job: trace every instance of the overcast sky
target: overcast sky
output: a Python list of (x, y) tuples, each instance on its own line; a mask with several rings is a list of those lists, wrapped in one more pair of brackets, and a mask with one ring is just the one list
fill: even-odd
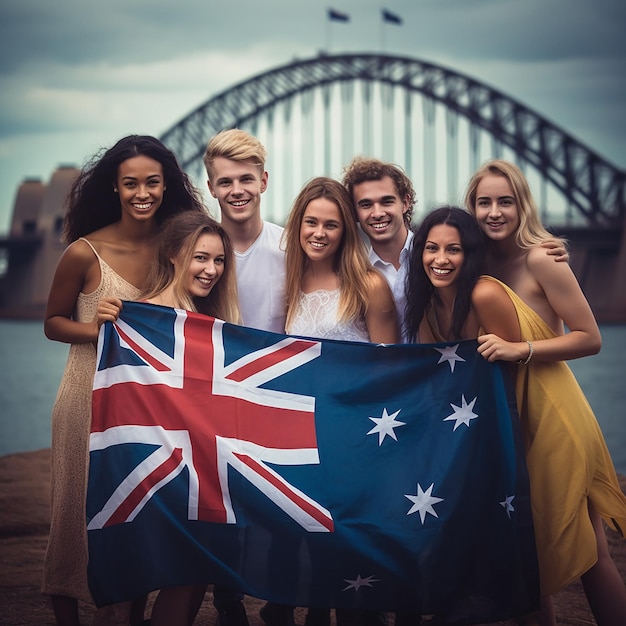
[[(419, 58), (468, 75), (515, 98), (552, 121), (619, 167), (626, 168), (626, 2), (619, 0), (337, 0), (327, 4), (314, 0), (107, 0), (4, 0), (0, 6), (0, 234), (8, 229), (15, 193), (22, 179), (35, 177), (47, 182), (59, 164), (81, 165), (88, 157), (128, 133), (159, 135), (214, 95), (236, 83), (291, 61), (315, 56), (320, 52), (382, 52)], [(329, 7), (351, 15), (349, 23), (329, 22), (325, 13)], [(402, 26), (381, 23), (382, 7), (403, 18)]]

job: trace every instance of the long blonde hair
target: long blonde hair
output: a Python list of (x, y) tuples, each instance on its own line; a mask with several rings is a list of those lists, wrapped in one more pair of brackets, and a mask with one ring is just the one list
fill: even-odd
[[(229, 237), (220, 224), (206, 213), (186, 212), (171, 218), (164, 223), (159, 238), (157, 259), (150, 270), (143, 299), (150, 299), (156, 297), (171, 285), (178, 304), (178, 308), (201, 313), (232, 323), (241, 323), (236, 282), (235, 263), (233, 247)], [(191, 296), (184, 287), (184, 272), (176, 272), (170, 259), (181, 256), (181, 266), (187, 268), (191, 262), (196, 244), (201, 234), (218, 234), (222, 241), (225, 254), (224, 271), (207, 297), (202, 298)]]
[(480, 167), (472, 177), (469, 183), (464, 202), (467, 209), (472, 215), (476, 216), (476, 204), (477, 188), (481, 180), (486, 176), (491, 175), (502, 176), (509, 182), (518, 210), (520, 222), (516, 235), (516, 242), (522, 249), (528, 249), (537, 246), (549, 239), (556, 240), (557, 238), (553, 235), (542, 225), (537, 207), (526, 178), (522, 171), (513, 163), (505, 160), (495, 159), (487, 162)]
[(339, 321), (350, 321), (364, 315), (368, 305), (368, 280), (370, 273), (374, 270), (368, 258), (365, 245), (358, 231), (354, 216), (353, 201), (344, 186), (336, 180), (326, 177), (316, 177), (305, 184), (295, 200), (288, 218), (282, 238), (282, 243), (286, 252), (286, 282), (285, 286), (287, 313), (286, 328), (288, 333), (296, 313), (301, 289), (301, 281), (308, 259), (300, 243), (300, 230), (303, 217), (309, 202), (319, 198), (326, 198), (338, 207), (344, 227), (339, 249), (336, 256), (334, 265), (340, 281)]

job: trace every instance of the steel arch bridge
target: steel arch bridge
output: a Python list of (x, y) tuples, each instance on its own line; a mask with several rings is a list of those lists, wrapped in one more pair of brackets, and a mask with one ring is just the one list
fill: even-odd
[[(161, 140), (174, 151), (185, 169), (204, 180), (202, 157), (207, 139), (223, 128), (246, 127), (255, 135), (264, 119), (270, 136), (275, 129), (278, 108), (282, 107), (283, 134), (292, 136), (297, 131), (288, 127), (294, 115), (296, 98), (301, 100), (301, 144), (296, 148), (283, 142), (284, 151), (313, 151), (313, 143), (322, 144), (323, 170), (311, 171), (290, 188), (289, 202), (308, 177), (323, 173), (331, 175), (331, 163), (338, 152), (354, 149), (354, 126), (359, 115), (361, 123), (360, 152), (400, 163), (412, 178), (413, 146), (419, 132), (423, 145), (423, 187), (418, 186), (418, 193), (430, 184), (437, 172), (436, 148), (442, 149), (432, 129), (436, 107), (443, 108), (445, 116), (446, 148), (445, 164), (447, 186), (457, 194), (459, 161), (476, 169), (485, 135), (492, 143), (484, 159), (503, 156), (515, 161), (526, 170), (529, 165), (542, 182), (541, 205), (548, 203), (545, 185), (556, 191), (567, 204), (565, 222), (581, 221), (588, 225), (623, 227), (626, 199), (626, 173), (534, 111), (504, 94), (468, 76), (418, 59), (375, 54), (343, 54), (296, 61), (257, 75), (218, 94), (193, 111), (162, 135)], [(457, 139), (459, 117), (468, 126), (466, 147), (461, 148)], [(390, 145), (400, 137), (405, 152), (401, 158), (386, 157), (384, 152), (397, 154)], [(282, 177), (295, 180), (291, 158), (283, 158)], [(382, 147), (375, 149), (370, 134), (377, 124), (382, 128)], [(422, 126), (417, 127), (413, 95), (422, 99)], [(332, 88), (338, 86), (342, 104), (332, 107)], [(354, 97), (357, 83), (361, 88), (361, 97)], [(398, 91), (404, 96), (399, 106), (395, 95)], [(560, 219), (544, 212), (544, 220)], [(378, 89), (379, 101), (375, 103), (374, 88)], [(345, 165), (353, 153), (343, 155)]]

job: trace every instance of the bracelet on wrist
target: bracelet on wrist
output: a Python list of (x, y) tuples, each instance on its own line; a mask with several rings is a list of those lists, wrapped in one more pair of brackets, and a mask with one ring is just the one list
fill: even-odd
[(527, 345), (528, 344), (529, 348), (529, 352), (527, 357), (525, 360), (521, 359), (516, 362), (518, 364), (523, 365), (527, 365), (530, 361), (533, 355), (534, 350), (533, 345), (530, 341), (526, 340)]

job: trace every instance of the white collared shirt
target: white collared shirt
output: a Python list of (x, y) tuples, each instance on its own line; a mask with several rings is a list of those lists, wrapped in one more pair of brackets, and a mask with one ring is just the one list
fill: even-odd
[(406, 292), (405, 283), (408, 270), (409, 258), (410, 253), (414, 236), (413, 232), (409, 228), (404, 245), (400, 253), (399, 266), (397, 270), (392, 263), (382, 260), (376, 252), (370, 246), (369, 255), (369, 259), (372, 264), (386, 279), (392, 292), (397, 311), (402, 343), (407, 343), (405, 320)]

